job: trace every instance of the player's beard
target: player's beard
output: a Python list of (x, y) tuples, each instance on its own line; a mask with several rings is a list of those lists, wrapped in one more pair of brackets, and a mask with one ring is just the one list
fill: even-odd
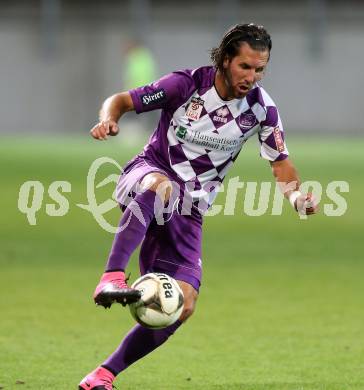
[(235, 97), (234, 90), (233, 90), (231, 73), (229, 69), (230, 68), (225, 68), (223, 73), (224, 77), (225, 84), (227, 91), (227, 99), (230, 99)]
[(228, 99), (241, 98), (245, 97), (247, 95), (237, 91), (239, 90), (233, 86), (232, 77), (231, 72), (229, 68), (225, 68), (224, 71), (223, 76), (224, 74), (225, 85), (227, 89)]

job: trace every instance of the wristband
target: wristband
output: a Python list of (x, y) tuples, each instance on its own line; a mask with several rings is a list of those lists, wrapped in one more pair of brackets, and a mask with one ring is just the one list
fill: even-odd
[(288, 199), (293, 208), (297, 211), (297, 206), (296, 201), (298, 197), (302, 195), (303, 194), (299, 191), (293, 191), (289, 196), (289, 198)]

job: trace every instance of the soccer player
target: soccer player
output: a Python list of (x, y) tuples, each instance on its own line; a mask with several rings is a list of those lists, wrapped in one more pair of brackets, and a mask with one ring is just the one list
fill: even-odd
[(111, 250), (105, 271), (94, 293), (94, 299), (97, 304), (109, 307), (114, 302), (128, 304), (139, 299), (139, 292), (126, 286), (125, 272), (131, 255), (140, 243), (140, 269), (142, 274), (149, 272), (164, 272), (175, 278), (183, 290), (185, 302), (182, 315), (176, 323), (164, 329), (153, 330), (137, 325), (129, 332), (120, 345), (104, 362), (81, 381), (79, 389), (95, 389), (111, 390), (114, 379), (122, 371), (160, 346), (193, 314), (199, 292), (201, 277), (201, 237), (203, 214), (213, 202), (219, 186), (248, 138), (257, 135), (260, 142), (260, 155), (269, 161), (275, 178), (280, 184), (285, 196), (298, 212), (309, 215), (316, 212), (317, 206), (311, 194), (302, 194), (299, 190), (299, 179), (296, 171), (289, 159), (281, 121), (276, 105), (268, 94), (258, 83), (263, 77), (270, 55), (272, 45), (270, 36), (263, 27), (252, 24), (239, 24), (230, 29), (224, 36), (219, 46), (211, 51), (212, 66), (206, 66), (191, 70), (176, 71), (149, 85), (111, 96), (104, 103), (100, 113), (100, 122), (91, 129), (91, 135), (97, 140), (104, 140), (119, 133), (118, 121), (125, 112), (134, 110), (138, 113), (161, 109), (160, 121), (144, 150), (126, 165), (118, 183), (118, 200), (124, 210)]

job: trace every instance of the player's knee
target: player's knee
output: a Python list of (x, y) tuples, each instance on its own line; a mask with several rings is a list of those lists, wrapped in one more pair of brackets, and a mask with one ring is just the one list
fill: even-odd
[(167, 176), (156, 172), (154, 172), (147, 175), (142, 179), (141, 184), (141, 188), (143, 191), (148, 190), (156, 192), (164, 202), (168, 201), (171, 195), (172, 191), (172, 183)]
[(195, 308), (195, 306), (193, 305), (185, 305), (181, 315), (180, 317), (180, 321), (183, 322), (184, 322), (193, 315)]
[(180, 321), (183, 322), (184, 322), (194, 314), (192, 313), (194, 313), (197, 300), (197, 295), (193, 295), (186, 298), (186, 295), (185, 298), (184, 307), (182, 313), (180, 317)]
[(198, 291), (190, 284), (186, 282), (179, 280), (178, 283), (183, 292), (184, 298), (184, 305), (182, 313), (179, 319), (180, 319), (181, 322), (185, 322), (189, 317), (191, 317), (195, 310), (196, 303), (198, 298)]

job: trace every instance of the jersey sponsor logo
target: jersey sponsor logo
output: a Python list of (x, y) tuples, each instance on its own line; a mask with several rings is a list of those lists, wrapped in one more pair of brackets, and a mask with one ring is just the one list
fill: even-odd
[(284, 142), (282, 137), (281, 132), (279, 127), (275, 127), (273, 131), (273, 133), (274, 137), (278, 152), (282, 153), (285, 149)]
[(241, 114), (238, 121), (240, 127), (245, 130), (248, 130), (255, 126), (258, 123), (254, 114), (249, 114), (249, 113), (247, 114)]
[(241, 148), (242, 144), (246, 142), (246, 139), (242, 138), (234, 139), (236, 138), (216, 137), (212, 135), (205, 134), (199, 131), (194, 131), (189, 128), (186, 128), (182, 126), (179, 126), (176, 131), (176, 135), (179, 139), (183, 139), (185, 142), (190, 143), (214, 150), (228, 152), (233, 152)]
[(152, 103), (157, 103), (162, 101), (166, 98), (166, 94), (164, 89), (159, 89), (153, 93), (145, 94), (141, 96), (142, 105), (147, 106)]
[(228, 116), (229, 112), (229, 111), (226, 107), (222, 107), (216, 111), (216, 115), (213, 117), (213, 121), (225, 124), (228, 122), (228, 118), (225, 118)]
[(197, 120), (200, 118), (202, 111), (204, 102), (205, 101), (200, 98), (196, 97), (193, 97), (186, 111), (186, 115), (189, 119), (193, 120)]
[(181, 126), (179, 126), (177, 130), (176, 135), (177, 137), (183, 139), (185, 138), (187, 133), (187, 129)]

